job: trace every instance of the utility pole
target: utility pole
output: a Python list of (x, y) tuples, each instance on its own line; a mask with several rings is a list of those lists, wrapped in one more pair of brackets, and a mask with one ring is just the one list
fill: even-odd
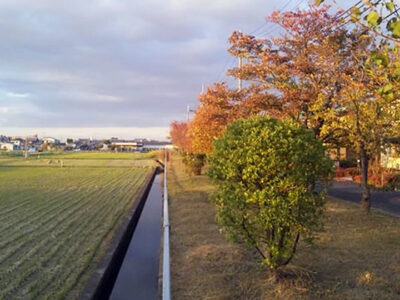
[(28, 158), (27, 145), (27, 139), (29, 138), (25, 137), (25, 149), (24, 153), (25, 151), (24, 156), (26, 160)]
[[(242, 81), (239, 75), (238, 82), (238, 91), (240, 92), (242, 88)], [(237, 58), (239, 58), (238, 66), (239, 70), (241, 69), (242, 65), (242, 57), (241, 55)]]
[(194, 110), (190, 109), (190, 107), (191, 106), (187, 105), (186, 116), (186, 121), (189, 122), (189, 116), (190, 112), (194, 112)]

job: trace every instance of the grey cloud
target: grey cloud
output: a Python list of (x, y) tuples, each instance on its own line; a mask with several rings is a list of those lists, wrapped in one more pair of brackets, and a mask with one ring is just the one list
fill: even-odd
[[(229, 59), (227, 39), (233, 30), (250, 31), (265, 22), (265, 16), (283, 5), (281, 1), (249, 0), (171, 0), (167, 1), (157, 0), (140, 1), (124, 0), (117, 1), (105, 0), (71, 1), (35, 0), (1, 0), (0, 5), (0, 109), (0, 126), (5, 127), (105, 127), (109, 126), (124, 127), (139, 127), (168, 126), (173, 119), (183, 119), (186, 105), (196, 106), (198, 93), (202, 83), (209, 84), (216, 80)], [(11, 97), (6, 95), (27, 95), (23, 97)]]

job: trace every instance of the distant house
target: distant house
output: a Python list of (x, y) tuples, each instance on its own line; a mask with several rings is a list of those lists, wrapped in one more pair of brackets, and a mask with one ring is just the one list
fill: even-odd
[(11, 139), (10, 142), (11, 143), (15, 144), (17, 146), (18, 150), (20, 150), (24, 147), (25, 143), (24, 140), (20, 139), (22, 138), (18, 138), (16, 139)]
[(71, 151), (75, 149), (76, 149), (76, 144), (74, 143), (66, 143), (64, 147), (64, 150), (67, 151)]
[(88, 145), (83, 145), (79, 146), (79, 149), (82, 151), (86, 151), (90, 150), (90, 146)]
[(100, 149), (98, 150), (103, 151), (108, 151), (109, 150), (109, 146), (108, 145), (104, 143)]
[(38, 146), (34, 145), (30, 146), (27, 148), (27, 151), (31, 153), (38, 152), (38, 148), (39, 150)]
[(3, 142), (1, 143), (0, 144), (0, 149), (1, 151), (5, 151), (9, 152), (16, 151), (18, 150), (18, 146), (13, 143), (7, 142)]
[(143, 146), (141, 143), (128, 141), (119, 141), (117, 142), (113, 142), (111, 143), (111, 147), (115, 149), (117, 151), (124, 151), (122, 152), (129, 151), (136, 151)]
[(55, 138), (49, 137), (45, 137), (41, 139), (42, 141), (42, 143), (52, 144), (53, 145), (58, 145), (60, 144), (60, 140), (59, 140)]
[(9, 142), (9, 138), (5, 136), (1, 135), (0, 138), (0, 142)]
[(400, 170), (400, 153), (399, 148), (394, 145), (387, 147), (384, 152), (383, 150), (381, 153), (380, 160), (381, 166), (387, 168)]
[(158, 150), (167, 149), (173, 149), (172, 143), (170, 142), (163, 141), (149, 140), (144, 140), (143, 143), (143, 150), (146, 151)]

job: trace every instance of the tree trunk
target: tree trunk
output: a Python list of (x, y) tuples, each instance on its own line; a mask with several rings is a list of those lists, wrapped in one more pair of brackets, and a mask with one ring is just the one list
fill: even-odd
[(362, 180), (361, 187), (362, 191), (361, 208), (367, 213), (369, 213), (371, 204), (370, 197), (370, 190), (368, 186), (368, 156), (365, 149), (363, 147), (361, 150), (361, 162)]

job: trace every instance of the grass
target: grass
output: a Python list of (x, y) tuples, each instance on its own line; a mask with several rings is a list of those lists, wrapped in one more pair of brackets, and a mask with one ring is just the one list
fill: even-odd
[[(108, 161), (101, 155), (97, 165), (82, 159), (71, 159), (62, 168), (44, 164), (41, 168), (24, 165), (31, 161), (12, 159), (13, 164), (3, 165), (0, 171), (0, 299), (72, 299), (76, 298), (107, 247), (107, 242), (128, 209), (134, 197), (150, 171), (152, 162), (148, 161), (139, 167), (125, 157), (121, 160), (116, 160), (117, 156), (113, 156), (112, 161)], [(36, 160), (36, 163), (46, 162), (48, 158)], [(91, 160), (96, 157), (92, 153)]]
[(260, 265), (257, 253), (243, 245), (233, 244), (226, 241), (214, 219), (216, 209), (206, 200), (213, 189), (205, 176), (190, 177), (183, 172), (184, 168), (179, 158), (173, 154), (168, 178), (170, 203), (171, 243), (171, 278), (172, 298), (177, 299), (394, 299), (400, 299), (400, 219), (373, 211), (369, 216), (365, 216), (358, 207), (333, 199), (328, 199), (324, 218), (325, 230), (319, 234), (313, 246), (300, 242), (297, 254), (293, 262), (286, 271), (290, 276), (277, 282), (271, 280), (267, 270)]

